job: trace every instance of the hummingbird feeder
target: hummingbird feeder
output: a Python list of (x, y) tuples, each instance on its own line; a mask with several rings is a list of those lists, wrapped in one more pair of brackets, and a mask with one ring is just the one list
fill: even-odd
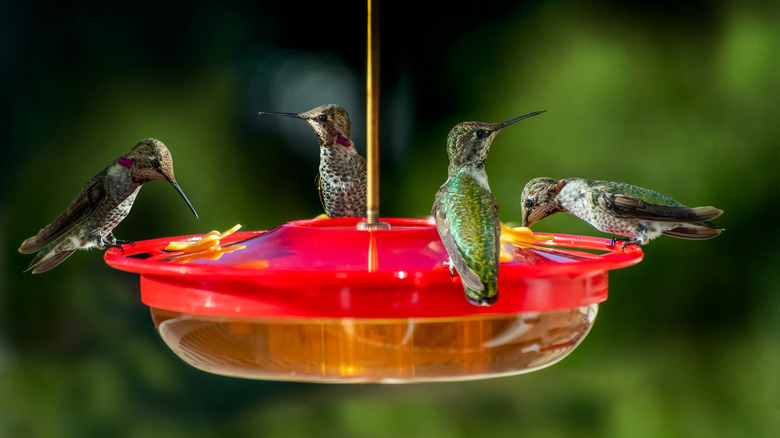
[(107, 250), (104, 261), (115, 268), (140, 274), (141, 299), (150, 308), (154, 325), (169, 348), (188, 364), (211, 373), (250, 379), (342, 383), (378, 382), (385, 383), (466, 380), (518, 374), (546, 367), (564, 358), (582, 341), (595, 322), (598, 305), (608, 297), (608, 271), (639, 263), (644, 255), (638, 246), (613, 247), (608, 239), (557, 234), (547, 241), (502, 243), (507, 255), (500, 264), (498, 281), (499, 299), (491, 306), (474, 306), (466, 300), (459, 276), (451, 274), (448, 256), (432, 219), (379, 218), (377, 141), (378, 79), (376, 39), (369, 0), (368, 19), (368, 218), (352, 218), (291, 221), (269, 231), (223, 233), (217, 245), (196, 252), (164, 251), (171, 242), (194, 236), (159, 238)]

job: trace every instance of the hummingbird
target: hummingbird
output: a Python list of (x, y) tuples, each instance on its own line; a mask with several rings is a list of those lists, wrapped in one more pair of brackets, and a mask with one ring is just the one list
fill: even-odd
[(496, 302), (498, 297), (497, 282), (499, 267), (501, 226), (498, 215), (498, 204), (489, 187), (484, 164), (492, 142), (500, 130), (518, 121), (540, 114), (545, 111), (538, 111), (500, 123), (464, 122), (452, 128), (447, 137), (447, 151), (449, 160), (448, 177), (435, 196), (432, 213), (439, 235), (450, 258), (450, 270), (455, 269), (461, 278), (467, 299), (474, 305), (488, 306)]
[(32, 270), (33, 274), (45, 272), (60, 264), (75, 251), (94, 247), (104, 249), (132, 242), (117, 240), (111, 231), (127, 216), (142, 185), (153, 180), (167, 180), (181, 196), (196, 217), (197, 213), (175, 180), (171, 154), (164, 144), (157, 139), (149, 138), (138, 143), (126, 154), (120, 157), (91, 179), (67, 208), (56, 220), (22, 243), (18, 251), (23, 254), (37, 253), (26, 271)]
[(522, 225), (529, 227), (545, 217), (558, 212), (569, 213), (587, 222), (601, 231), (626, 237), (612, 239), (612, 247), (620, 240), (623, 248), (630, 244), (644, 245), (662, 234), (679, 238), (698, 240), (714, 238), (724, 230), (709, 221), (721, 215), (723, 211), (712, 206), (700, 207), (689, 207), (663, 194), (647, 189), (619, 182), (602, 181), (577, 178), (569, 178), (558, 180), (551, 178), (535, 178), (526, 185), (522, 193)]
[(351, 122), (348, 112), (338, 105), (326, 104), (302, 113), (259, 112), (259, 115), (273, 115), (291, 117), (306, 121), (314, 130), (320, 145), (320, 156), (319, 173), (317, 178), (320, 198), (326, 213), (331, 218), (366, 217), (366, 186), (367, 180), (366, 159), (357, 153), (351, 138)]

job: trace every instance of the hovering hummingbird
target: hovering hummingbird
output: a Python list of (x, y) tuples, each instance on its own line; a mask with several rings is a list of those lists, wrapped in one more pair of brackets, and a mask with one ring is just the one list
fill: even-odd
[(304, 120), (312, 126), (318, 138), (320, 146), (320, 159), (318, 181), (320, 197), (327, 215), (331, 218), (354, 217), (366, 217), (366, 159), (357, 153), (351, 139), (351, 125), (349, 114), (342, 107), (332, 104), (327, 104), (299, 114), (274, 112), (260, 112), (259, 115), (274, 115), (290, 117)]
[(500, 130), (518, 121), (540, 114), (545, 111), (538, 111), (501, 123), (464, 122), (457, 125), (448, 133), (447, 150), (449, 161), (448, 178), (437, 192), (432, 210), (438, 232), (450, 258), (450, 269), (455, 269), (460, 275), (467, 299), (473, 304), (487, 306), (495, 303), (498, 297), (497, 282), (499, 266), (501, 226), (498, 215), (498, 205), (489, 187), (484, 165), (493, 139)]
[(102, 249), (130, 242), (117, 240), (111, 232), (128, 214), (141, 186), (145, 183), (154, 180), (167, 180), (182, 197), (197, 219), (197, 213), (175, 180), (171, 155), (165, 145), (157, 139), (150, 138), (137, 143), (131, 151), (119, 158), (91, 179), (67, 208), (56, 220), (40, 231), (36, 236), (26, 239), (19, 248), (19, 252), (25, 254), (38, 252), (26, 271), (32, 270), (33, 274), (42, 273), (60, 264), (76, 250), (95, 247)]
[(644, 245), (662, 234), (680, 238), (697, 240), (715, 238), (723, 230), (709, 221), (721, 215), (723, 211), (712, 206), (700, 207), (688, 207), (669, 197), (654, 191), (624, 183), (573, 178), (557, 180), (550, 178), (535, 178), (526, 185), (522, 193), (522, 225), (529, 227), (545, 217), (558, 212), (567, 212), (582, 219), (601, 231), (627, 237), (622, 239), (615, 237), (612, 242), (613, 247), (617, 241), (623, 241), (623, 248), (630, 244)]

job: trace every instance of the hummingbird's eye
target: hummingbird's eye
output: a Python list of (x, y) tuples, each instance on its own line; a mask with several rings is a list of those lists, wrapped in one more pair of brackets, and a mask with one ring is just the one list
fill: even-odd
[(323, 122), (327, 120), (327, 116), (324, 114), (320, 114), (322, 115), (317, 116), (317, 120), (321, 122)]
[(484, 137), (486, 133), (483, 129), (480, 129), (476, 131), (476, 134), (477, 138), (482, 138)]
[(152, 166), (155, 168), (159, 168), (160, 166), (159, 160), (157, 158), (153, 158), (151, 161)]
[(530, 198), (528, 198), (524, 203), (524, 204), (526, 208), (530, 208), (533, 207), (534, 203), (532, 199)]

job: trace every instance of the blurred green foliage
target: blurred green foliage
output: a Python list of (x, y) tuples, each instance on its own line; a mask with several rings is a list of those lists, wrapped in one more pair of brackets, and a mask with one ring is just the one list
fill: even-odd
[[(143, 189), (130, 216), (115, 230), (118, 237), (135, 240), (224, 229), (241, 222), (248, 229), (264, 229), (321, 212), (315, 188), (317, 144), (308, 127), (295, 121), (258, 120), (257, 111), (303, 111), (323, 103), (339, 103), (351, 111), (358, 148), (363, 152), (363, 5), (202, 2), (178, 9), (154, 3), (34, 5), (7, 1), (0, 6), (0, 79), (3, 155), (0, 176), (0, 437), (264, 436), (407, 437), (533, 436), (538, 437), (775, 436), (780, 428), (780, 238), (766, 224), (780, 214), (780, 10), (775, 2), (616, 2), (534, 1), (488, 8), (382, 5), (382, 214), (413, 218), (428, 214), (436, 190), (446, 177), (445, 138), (451, 126), (463, 120), (501, 121), (541, 108), (549, 111), (499, 134), (486, 167), (505, 222), (520, 220), (519, 192), (529, 178), (576, 176), (624, 181), (660, 191), (690, 205), (716, 205), (727, 212), (716, 222), (728, 230), (716, 240), (695, 243), (662, 237), (647, 247), (643, 263), (611, 274), (611, 293), (590, 335), (570, 357), (550, 368), (527, 375), (477, 382), (396, 386), (337, 386), (246, 381), (207, 374), (184, 365), (159, 339), (138, 296), (138, 277), (108, 268), (98, 252), (76, 254), (59, 268), (38, 277), (21, 273), (30, 259), (15, 252), (20, 242), (54, 219), (90, 177), (145, 137), (161, 138), (173, 152), (177, 179), (201, 215), (197, 222), (167, 184), (153, 182)], [(603, 235), (572, 217), (558, 214), (538, 224), (537, 231)]]

